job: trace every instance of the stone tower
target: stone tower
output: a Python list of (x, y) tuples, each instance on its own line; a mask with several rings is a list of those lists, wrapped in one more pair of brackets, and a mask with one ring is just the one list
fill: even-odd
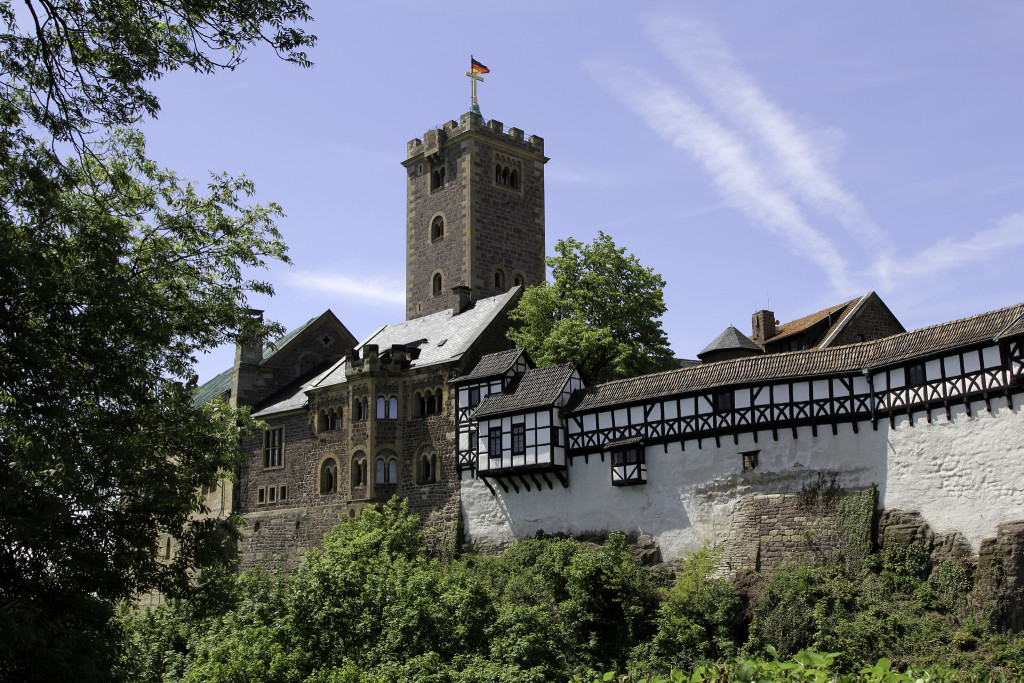
[(408, 143), (405, 165), (407, 173), (407, 247), (406, 318), (412, 319), (457, 306), (459, 294), (451, 290), (456, 287), (470, 287), (473, 300), (494, 296), (516, 285), (536, 285), (545, 279), (544, 170), (544, 140), (534, 135), (525, 140), (522, 129), (505, 129), (499, 120), (485, 121), (478, 113), (463, 113), (458, 123), (451, 121)]

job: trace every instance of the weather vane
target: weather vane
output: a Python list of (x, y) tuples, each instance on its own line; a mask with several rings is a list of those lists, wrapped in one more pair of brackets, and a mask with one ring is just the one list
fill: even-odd
[(471, 56), (471, 70), (466, 72), (465, 75), (471, 78), (472, 86), (472, 95), (471, 112), (480, 114), (480, 110), (477, 98), (477, 82), (483, 82), (484, 80), (479, 74), (489, 73), (489, 69), (484, 65)]

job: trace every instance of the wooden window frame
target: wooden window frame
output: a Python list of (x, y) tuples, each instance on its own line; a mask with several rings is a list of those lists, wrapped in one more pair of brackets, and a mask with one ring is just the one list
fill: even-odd
[[(502, 454), (502, 428), (499, 426), (495, 427), (490, 427), (488, 431), (488, 457), (493, 458), (500, 458)], [(495, 449), (495, 443), (497, 447)]]
[(512, 451), (512, 456), (526, 455), (526, 424), (521, 422), (519, 423), (513, 423), (511, 427)]
[(264, 464), (263, 469), (280, 469), (284, 467), (284, 427), (271, 428), (264, 431)]

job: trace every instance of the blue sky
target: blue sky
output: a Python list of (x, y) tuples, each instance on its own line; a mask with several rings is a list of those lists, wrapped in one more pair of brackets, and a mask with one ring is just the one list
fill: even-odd
[[(256, 50), (236, 72), (207, 76), (175, 72), (155, 85), (163, 107), (159, 119), (144, 125), (152, 158), (200, 182), (211, 172), (245, 173), (257, 184), (256, 202), (279, 202), (288, 216), (279, 223), (295, 265), (275, 267), (263, 276), (276, 286), (277, 296), (251, 302), (290, 329), (330, 307), (358, 338), (404, 317), (405, 178), (402, 166), (407, 141), (469, 109), (469, 53), (492, 69), (478, 89), (483, 115), (545, 138), (548, 254), (559, 237), (589, 240), (602, 229), (665, 278), (668, 312), (662, 322), (677, 356), (692, 358), (730, 323), (748, 332), (751, 312), (768, 307), (784, 322), (875, 289), (909, 330), (1024, 301), (1024, 134), (1024, 6), (1015, 1), (862, 3), (858, 2), (680, 2), (665, 4), (527, 0), (498, 7), (381, 0), (373, 3), (312, 2), (315, 67), (305, 70), (276, 61), (266, 50)], [(230, 365), (234, 351), (225, 348), (199, 359), (202, 382)]]

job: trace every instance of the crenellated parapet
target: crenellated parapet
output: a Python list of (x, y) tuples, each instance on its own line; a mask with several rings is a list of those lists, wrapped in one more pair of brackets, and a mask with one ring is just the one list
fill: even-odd
[(544, 156), (544, 138), (534, 135), (526, 137), (523, 130), (515, 127), (505, 128), (502, 122), (495, 119), (485, 120), (481, 115), (471, 112), (462, 114), (459, 121), (449, 120), (440, 127), (426, 131), (423, 138), (414, 138), (407, 143), (407, 159), (413, 159), (420, 156), (429, 157), (437, 154), (446, 143), (464, 135), (473, 134), (484, 137), (491, 141), (508, 145), (540, 157)]

